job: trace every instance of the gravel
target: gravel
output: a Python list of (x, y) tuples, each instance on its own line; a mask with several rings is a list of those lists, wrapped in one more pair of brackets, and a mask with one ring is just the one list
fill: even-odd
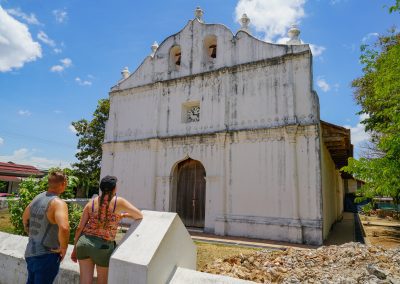
[(261, 283), (363, 283), (400, 283), (400, 248), (392, 249), (385, 249), (381, 247), (369, 246), (353, 242), (337, 246), (324, 246), (317, 249), (298, 249), (290, 248), (284, 251), (272, 251), (266, 250), (244, 255), (240, 255), (217, 260), (205, 266), (202, 271), (215, 274), (220, 274)]

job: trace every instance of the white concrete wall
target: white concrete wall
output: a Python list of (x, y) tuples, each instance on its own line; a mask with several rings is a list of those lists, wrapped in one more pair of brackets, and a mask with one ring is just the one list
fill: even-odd
[(143, 210), (144, 217), (138, 227), (129, 231), (128, 236), (112, 255), (110, 262), (109, 279), (109, 283), (130, 284), (152, 283), (157, 284), (166, 283), (172, 276), (177, 266), (185, 268), (196, 269), (196, 248), (189, 234), (176, 213), (158, 212)]
[[(24, 254), (28, 239), (27, 237), (0, 232), (0, 284), (21, 284), (26, 283), (27, 275), (26, 263), (24, 258)], [(70, 254), (73, 250), (73, 246), (69, 245), (66, 257), (61, 264), (60, 271), (54, 283), (58, 284), (71, 283), (79, 283), (79, 269), (78, 264), (74, 263), (70, 260)]]
[(142, 211), (144, 216), (140, 223), (129, 230), (122, 243), (113, 254), (110, 261), (109, 279), (108, 283), (129, 284), (155, 284), (172, 283), (176, 284), (203, 283), (254, 283), (224, 276), (208, 274), (196, 271), (196, 247), (182, 222), (176, 213), (149, 211)]
[(103, 158), (102, 175), (111, 174), (119, 176), (118, 194), (126, 198), (141, 208), (153, 210), (170, 211), (173, 200), (171, 175), (176, 164), (188, 157), (200, 161), (206, 169), (206, 198), (205, 231), (217, 233), (297, 242), (321, 243), (321, 211), (320, 180), (318, 147), (319, 143), (316, 126), (297, 127), (296, 133), (288, 134), (286, 128), (238, 132), (233, 135), (225, 133), (168, 139), (156, 139), (131, 142), (105, 144), (103, 148)]
[[(311, 60), (311, 53), (306, 53), (271, 63), (266, 62), (223, 72), (216, 71), (209, 74), (199, 75), (172, 82), (167, 81), (136, 88), (112, 92), (110, 97), (111, 101), (110, 112), (105, 135), (105, 142), (116, 142), (182, 135), (189, 135), (214, 132), (277, 127), (293, 123), (299, 123), (303, 125), (316, 124), (319, 120), (318, 101), (310, 86), (311, 76), (310, 70)], [(182, 121), (182, 105), (187, 102), (200, 102), (200, 122), (186, 123)]]
[(255, 283), (255, 282), (243, 280), (235, 278), (220, 275), (216, 275), (192, 270), (178, 267), (171, 280), (168, 284), (246, 284)]
[(343, 206), (344, 190), (343, 181), (340, 175), (340, 173), (335, 167), (335, 165), (326, 146), (321, 141), (321, 162), (322, 176), (323, 208), (323, 238), (326, 239), (328, 235), (332, 225), (342, 216), (343, 210)]

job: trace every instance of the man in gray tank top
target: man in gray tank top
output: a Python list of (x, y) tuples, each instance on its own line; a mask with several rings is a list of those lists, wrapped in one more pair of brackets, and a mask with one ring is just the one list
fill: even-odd
[(48, 190), (36, 196), (23, 212), (23, 220), (24, 228), (28, 235), (29, 239), (25, 254), (28, 272), (28, 284), (34, 283), (47, 284), (53, 282), (59, 270), (60, 263), (63, 259), (66, 253), (68, 246), (69, 234), (68, 209), (66, 203), (57, 196), (64, 192), (67, 184), (66, 176), (61, 172), (55, 172), (49, 173), (48, 180)]

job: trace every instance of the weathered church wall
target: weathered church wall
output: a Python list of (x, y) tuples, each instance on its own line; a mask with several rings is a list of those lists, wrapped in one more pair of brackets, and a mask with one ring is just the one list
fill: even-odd
[[(222, 69), (227, 67), (231, 67), (246, 63), (251, 63), (270, 58), (277, 58), (289, 54), (293, 54), (310, 51), (309, 46), (305, 44), (294, 45), (276, 44), (268, 43), (257, 39), (244, 31), (240, 31), (235, 35), (226, 27), (220, 24), (208, 24), (202, 23), (197, 20), (192, 20), (180, 31), (164, 40), (157, 49), (153, 56), (147, 56), (139, 67), (131, 74), (129, 78), (118, 83), (112, 90), (121, 90), (144, 85), (203, 73), (212, 70)], [(179, 46), (181, 53), (181, 63), (179, 69), (174, 68), (171, 64), (170, 56), (171, 48), (175, 46)], [(217, 54), (216, 58), (210, 58), (207, 53), (206, 41), (209, 36), (216, 36)]]
[(318, 153), (315, 148), (319, 143), (316, 125), (288, 130), (284, 127), (264, 130), (243, 131), (177, 138), (156, 139), (108, 144), (103, 145), (104, 157), (102, 170), (103, 174), (116, 174), (121, 182), (118, 185), (118, 194), (127, 198), (141, 208), (164, 211), (171, 211), (174, 202), (172, 181), (174, 166), (180, 161), (189, 157), (202, 163), (206, 171), (206, 196), (205, 231), (224, 234), (319, 244), (322, 240), (321, 228), (322, 224), (320, 206), (319, 167)]
[[(309, 71), (311, 53), (290, 57), (271, 62), (266, 61), (248, 66), (223, 71), (213, 71), (208, 74), (158, 83), (121, 91), (111, 92), (111, 106), (109, 119), (106, 129), (105, 142), (114, 141), (124, 141), (207, 133), (229, 130), (241, 130), (277, 127), (292, 123), (298, 123), (302, 125), (317, 124), (319, 120), (319, 111), (318, 100), (310, 88), (311, 75)], [(200, 120), (195, 123), (187, 123), (183, 121), (182, 114), (185, 103), (199, 102), (200, 110)]]
[(339, 219), (342, 214), (343, 210), (343, 196), (344, 192), (343, 187), (343, 181), (338, 170), (336, 168), (327, 148), (324, 144), (321, 138), (321, 159), (322, 181), (322, 190), (323, 194), (322, 198), (323, 202), (323, 238), (326, 239), (333, 224)]

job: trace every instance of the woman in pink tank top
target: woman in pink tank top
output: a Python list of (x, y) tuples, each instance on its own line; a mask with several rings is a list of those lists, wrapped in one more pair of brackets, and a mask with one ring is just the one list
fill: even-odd
[(97, 284), (107, 283), (109, 262), (111, 255), (115, 248), (115, 238), (120, 220), (123, 218), (141, 219), (143, 217), (140, 211), (125, 199), (116, 196), (116, 188), (117, 178), (112, 176), (106, 176), (101, 180), (100, 187), (102, 192), (100, 196), (92, 199), (84, 208), (80, 223), (75, 234), (75, 246), (70, 258), (75, 262), (79, 260), (80, 274), (80, 284), (88, 284), (93, 282), (93, 275), (95, 266), (97, 271)]

